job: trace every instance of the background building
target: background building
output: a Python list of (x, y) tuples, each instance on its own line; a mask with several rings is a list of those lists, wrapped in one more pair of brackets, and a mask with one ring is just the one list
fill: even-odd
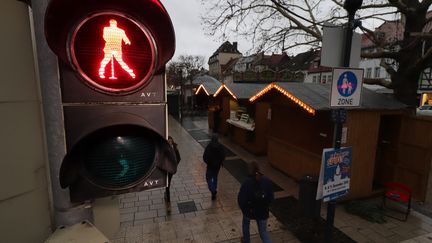
[(242, 54), (238, 51), (237, 46), (237, 42), (233, 42), (232, 45), (229, 41), (225, 41), (210, 57), (208, 62), (209, 68), (209, 74), (214, 77), (218, 79), (221, 77), (222, 70), (221, 66), (226, 64), (232, 59), (237, 58), (242, 56)]

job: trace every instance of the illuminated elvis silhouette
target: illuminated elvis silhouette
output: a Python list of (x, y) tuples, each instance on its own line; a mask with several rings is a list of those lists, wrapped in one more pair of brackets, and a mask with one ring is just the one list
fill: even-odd
[(108, 79), (118, 79), (115, 75), (114, 68), (114, 57), (122, 68), (134, 79), (135, 75), (132, 69), (123, 61), (122, 56), (122, 44), (123, 40), (126, 45), (130, 45), (131, 43), (123, 29), (117, 27), (117, 21), (112, 18), (109, 22), (110, 26), (104, 27), (103, 32), (103, 38), (105, 42), (105, 45), (103, 50), (105, 55), (103, 59), (100, 64), (99, 73), (99, 77), (103, 79), (105, 78), (105, 68), (107, 64), (111, 61), (111, 75)]

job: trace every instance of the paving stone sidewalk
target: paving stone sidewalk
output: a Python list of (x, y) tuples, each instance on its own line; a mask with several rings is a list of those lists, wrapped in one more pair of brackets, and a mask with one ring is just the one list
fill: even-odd
[[(178, 167), (178, 171), (173, 177), (171, 189), (171, 213), (167, 212), (163, 197), (163, 189), (125, 194), (119, 197), (120, 202), (121, 226), (120, 230), (111, 241), (115, 243), (175, 242), (194, 242), (198, 243), (215, 242), (240, 242), (242, 214), (237, 205), (237, 194), (241, 184), (222, 167), (219, 176), (218, 196), (216, 201), (212, 201), (205, 180), (205, 165), (202, 161), (203, 147), (193, 139), (185, 129), (176, 121), (170, 117), (169, 122), (169, 133), (177, 143), (182, 159)], [(267, 224), (271, 239), (276, 243), (281, 242), (287, 243), (299, 241), (278, 222), (272, 214)], [(251, 224), (252, 242), (260, 242), (256, 225)]]
[[(357, 242), (363, 243), (377, 243), (396, 242), (413, 243), (415, 242), (432, 243), (432, 218), (426, 216), (413, 209), (406, 223), (392, 218), (386, 217), (386, 223), (382, 224), (372, 223), (352, 214), (346, 212), (342, 205), (338, 204), (336, 209), (335, 220), (335, 227)], [(246, 161), (250, 161), (255, 160), (260, 162), (262, 171), (273, 180), (277, 184), (282, 187), (285, 191), (276, 193), (276, 197), (294, 196), (298, 197), (298, 186), (296, 182), (269, 165), (265, 156), (261, 157), (257, 157), (247, 152), (237, 145), (233, 143), (227, 138), (221, 136), (221, 142), (239, 157)], [(200, 129), (208, 133), (208, 124), (206, 116), (201, 118), (193, 118), (194, 131), (198, 131)], [(322, 203), (321, 217), (326, 219), (326, 205)], [(226, 241), (229, 242), (236, 242), (234, 241)]]
[[(240, 184), (228, 171), (222, 168), (219, 177), (218, 199), (212, 202), (205, 181), (205, 166), (202, 161), (203, 147), (176, 121), (170, 117), (169, 122), (169, 132), (178, 144), (182, 157), (177, 174), (173, 177), (171, 193), (172, 207), (171, 213), (167, 213), (163, 199), (163, 190), (158, 190), (127, 194), (120, 196), (121, 229), (111, 241), (116, 243), (167, 242), (194, 242), (198, 243), (217, 242), (240, 242), (241, 228), (241, 211), (237, 208), (236, 199)], [(368, 243), (403, 242), (408, 243), (427, 242), (432, 243), (432, 219), (413, 210), (407, 222), (387, 218), (387, 223), (381, 224), (372, 223), (353, 215), (346, 213), (342, 206), (338, 205), (336, 211), (335, 226), (355, 241)], [(277, 184), (285, 190), (277, 193), (275, 197), (298, 196), (298, 187), (296, 183), (285, 175), (268, 165), (265, 157), (256, 157), (246, 152), (238, 146), (232, 143), (227, 138), (222, 138), (222, 142), (240, 158), (246, 161), (256, 160), (260, 162), (264, 173), (268, 176)], [(289, 232), (271, 215), (268, 228), (273, 243), (285, 242), (283, 243), (299, 242), (295, 236)], [(207, 131), (207, 118), (192, 120), (193, 127), (187, 127), (191, 131)], [(252, 242), (260, 242), (255, 224), (251, 224)], [(325, 219), (326, 209), (324, 204), (320, 213)]]

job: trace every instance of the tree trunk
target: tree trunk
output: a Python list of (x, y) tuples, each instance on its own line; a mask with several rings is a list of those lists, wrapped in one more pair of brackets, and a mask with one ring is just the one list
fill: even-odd
[(418, 81), (421, 73), (409, 72), (404, 72), (404, 68), (400, 68), (392, 78), (393, 88), (394, 86), (394, 92), (396, 99), (410, 106), (414, 107), (418, 105), (417, 96)]
[(419, 80), (423, 67), (415, 67), (422, 55), (422, 46), (421, 42), (416, 40), (411, 34), (413, 32), (422, 32), (426, 21), (426, 10), (420, 10), (413, 14), (405, 15), (405, 25), (404, 36), (399, 54), (398, 63), (398, 68), (395, 74), (391, 77), (395, 95), (398, 100), (410, 106), (415, 107), (417, 104), (417, 92)]

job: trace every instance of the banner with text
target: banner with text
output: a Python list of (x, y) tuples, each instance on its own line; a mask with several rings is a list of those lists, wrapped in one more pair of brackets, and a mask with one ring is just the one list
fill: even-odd
[(320, 174), (319, 179), (317, 194), (316, 198), (317, 200), (322, 198), (324, 202), (331, 201), (343, 196), (347, 195), (350, 187), (351, 168), (352, 154), (352, 147), (345, 147), (347, 148), (335, 149), (331, 148), (323, 150)]

